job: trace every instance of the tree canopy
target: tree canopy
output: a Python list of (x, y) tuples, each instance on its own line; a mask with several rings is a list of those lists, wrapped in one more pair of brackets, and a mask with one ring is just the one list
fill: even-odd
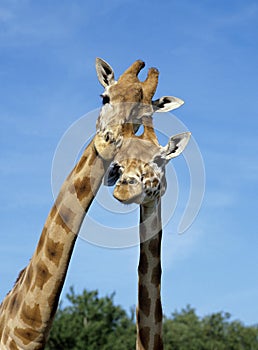
[[(66, 297), (68, 301), (68, 306), (62, 308), (62, 302), (57, 312), (46, 347), (47, 350), (98, 350), (135, 350), (136, 334), (134, 316), (134, 311), (129, 316), (122, 307), (114, 305), (114, 294), (103, 297), (99, 297), (98, 291), (90, 291), (83, 290), (82, 294), (76, 294), (72, 287)], [(258, 326), (245, 326), (239, 321), (230, 321), (231, 317), (229, 313), (222, 312), (216, 313), (200, 318), (192, 307), (188, 306), (180, 312), (176, 311), (169, 317), (164, 317), (163, 333), (165, 350), (258, 350)]]

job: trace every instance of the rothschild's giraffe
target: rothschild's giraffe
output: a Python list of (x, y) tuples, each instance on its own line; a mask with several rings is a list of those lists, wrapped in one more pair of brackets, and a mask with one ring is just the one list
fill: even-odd
[[(97, 123), (97, 133), (85, 150), (78, 163), (64, 182), (54, 205), (48, 216), (35, 251), (27, 267), (22, 270), (13, 288), (7, 295), (0, 307), (0, 349), (22, 349), (30, 350), (43, 349), (54, 317), (74, 246), (81, 224), (100, 185), (104, 174), (122, 142), (125, 122), (135, 118), (134, 103), (145, 103), (143, 91), (150, 89), (153, 84), (151, 73), (142, 84), (136, 77), (145, 64), (141, 61), (137, 61), (123, 73), (116, 82), (113, 70), (105, 61), (97, 58), (96, 63), (97, 73), (100, 83), (104, 86), (103, 103)], [(120, 102), (131, 102), (125, 106)]]
[[(137, 333), (136, 350), (163, 350), (162, 331), (162, 320), (163, 316), (160, 291), (161, 283), (161, 246), (162, 232), (161, 209), (161, 196), (165, 193), (166, 189), (165, 167), (169, 160), (179, 155), (185, 148), (190, 138), (191, 133), (187, 132), (171, 137), (168, 143), (164, 148), (160, 146), (153, 128), (152, 117), (154, 110), (160, 111), (164, 110), (167, 111), (178, 107), (184, 102), (175, 98), (162, 98), (163, 103), (158, 103), (154, 104), (155, 109), (151, 107), (153, 104), (151, 95), (147, 102), (149, 106), (149, 114), (142, 117), (141, 121), (144, 126), (144, 133), (140, 136), (134, 135), (135, 125), (127, 124), (122, 146), (116, 156), (106, 176), (105, 183), (110, 186), (116, 184), (113, 195), (116, 199), (125, 204), (135, 203), (140, 204), (140, 223), (139, 227), (140, 243), (140, 256), (138, 268), (138, 295), (137, 318), (136, 322), (137, 328)], [(176, 102), (171, 105), (171, 101)]]

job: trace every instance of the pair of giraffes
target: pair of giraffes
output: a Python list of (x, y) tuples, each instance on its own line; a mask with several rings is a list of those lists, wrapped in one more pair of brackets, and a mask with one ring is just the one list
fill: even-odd
[[(138, 79), (138, 74), (145, 64), (139, 60), (133, 63), (116, 82), (111, 65), (97, 57), (96, 64), (98, 79), (105, 89), (102, 95), (103, 103), (96, 125), (96, 134), (63, 184), (55, 203), (48, 216), (35, 251), (27, 267), (21, 271), (13, 288), (7, 295), (0, 307), (0, 349), (16, 350), (25, 349), (30, 350), (43, 349), (52, 324), (74, 246), (83, 220), (103, 180), (108, 185), (116, 185), (113, 196), (123, 203), (138, 203), (140, 207), (140, 250), (137, 317), (137, 337), (136, 346), (137, 350), (163, 349), (162, 338), (162, 308), (160, 294), (161, 266), (160, 255), (162, 233), (161, 214), (161, 197), (166, 189), (165, 166), (170, 159), (179, 155), (188, 143), (190, 136), (188, 132), (171, 137), (166, 147), (160, 146), (153, 128), (152, 116), (155, 111), (168, 111), (179, 107), (184, 102), (177, 98), (168, 96), (152, 101), (158, 82), (159, 71), (153, 67), (149, 69), (146, 80), (142, 82)], [(140, 125), (144, 126), (144, 131), (140, 137), (135, 135)]]

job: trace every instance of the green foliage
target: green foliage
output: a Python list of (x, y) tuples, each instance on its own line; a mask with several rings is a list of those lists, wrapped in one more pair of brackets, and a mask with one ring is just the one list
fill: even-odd
[(109, 350), (123, 350), (134, 349), (135, 345), (135, 326), (133, 322), (133, 317), (130, 319), (122, 308), (118, 306), (114, 306), (113, 300), (114, 294), (109, 297), (99, 298), (97, 291), (88, 292), (84, 290), (81, 295), (76, 295), (72, 287), (66, 297), (71, 305), (64, 308), (59, 308), (54, 322), (46, 348), (48, 350), (56, 350), (60, 349), (65, 350), (94, 350), (98, 349)]
[(221, 312), (212, 314), (201, 319), (197, 316), (194, 309), (187, 305), (187, 308), (182, 310), (180, 313), (176, 312), (172, 314), (172, 318), (165, 320), (163, 329), (164, 337), (165, 350), (258, 350), (258, 326), (248, 327), (243, 325), (238, 321), (230, 322), (230, 314)]
[(199, 350), (203, 349), (202, 344), (202, 334), (200, 326), (200, 320), (196, 315), (194, 309), (188, 307), (180, 312), (182, 313), (174, 312), (171, 319), (165, 319), (163, 330), (164, 344), (166, 350), (178, 350), (176, 349), (185, 350)]
[[(115, 306), (113, 301), (114, 295), (99, 298), (97, 291), (88, 292), (84, 290), (81, 295), (76, 295), (72, 287), (66, 296), (70, 305), (64, 308), (59, 308), (45, 349), (50, 350), (135, 350), (136, 336), (134, 318), (134, 312), (130, 318), (120, 306)], [(201, 318), (197, 316), (195, 310), (189, 306), (179, 312), (174, 312), (170, 318), (164, 318), (163, 334), (164, 342), (164, 350), (258, 350), (258, 326), (249, 327), (245, 326), (239, 321), (230, 321), (230, 314), (221, 312), (212, 314), (208, 316)]]

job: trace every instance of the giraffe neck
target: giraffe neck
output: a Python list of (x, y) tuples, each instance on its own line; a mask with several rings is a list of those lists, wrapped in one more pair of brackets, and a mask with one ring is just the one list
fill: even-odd
[(154, 202), (147, 206), (141, 205), (140, 208), (140, 236), (141, 240), (140, 247), (140, 257), (138, 269), (138, 291), (137, 324), (137, 335), (136, 350), (163, 350), (162, 333), (162, 309), (160, 292), (161, 282), (161, 241), (162, 237), (161, 214), (161, 209), (160, 198), (157, 203)]
[(29, 264), (20, 274), (14, 287), (6, 297), (0, 307), (0, 349), (25, 349), (30, 350), (43, 349), (57, 308), (60, 295), (63, 286), (74, 245), (83, 219), (99, 187), (107, 165), (97, 154), (92, 141), (87, 147), (78, 163), (65, 181), (54, 205), (48, 216), (36, 249)]

